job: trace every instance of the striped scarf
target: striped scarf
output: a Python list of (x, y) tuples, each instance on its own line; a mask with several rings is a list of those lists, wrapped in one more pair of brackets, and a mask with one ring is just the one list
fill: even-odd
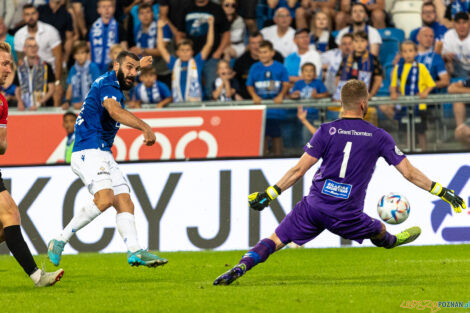
[(107, 70), (108, 65), (111, 61), (109, 54), (109, 50), (111, 46), (119, 42), (118, 24), (116, 20), (112, 18), (109, 23), (106, 27), (101, 18), (95, 21), (90, 30), (89, 36), (89, 40), (91, 47), (91, 57), (92, 61), (98, 65), (102, 73)]
[(39, 59), (37, 63), (30, 67), (26, 56), (23, 63), (18, 68), (18, 77), (21, 90), (22, 94), (22, 99), (26, 108), (37, 106), (37, 102), (46, 94), (47, 90), (47, 81), (48, 65), (44, 62)]
[(399, 88), (403, 95), (414, 95), (419, 94), (419, 65), (420, 64), (415, 61), (414, 61), (410, 70), (408, 73), (406, 80), (405, 86), (400, 86), (401, 84), (404, 67), (405, 63), (402, 63), (398, 65), (397, 76), (397, 81), (399, 85)]

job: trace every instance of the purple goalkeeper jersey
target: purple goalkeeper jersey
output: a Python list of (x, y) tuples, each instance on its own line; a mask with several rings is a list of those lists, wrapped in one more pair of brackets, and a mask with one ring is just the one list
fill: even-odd
[(318, 159), (322, 158), (322, 164), (315, 174), (307, 199), (308, 205), (322, 211), (327, 215), (342, 219), (346, 219), (355, 216), (362, 212), (367, 188), (379, 157), (383, 157), (389, 165), (397, 165), (405, 158), (404, 154), (399, 150), (390, 134), (359, 118), (345, 118), (323, 124), (304, 148), (305, 152)]

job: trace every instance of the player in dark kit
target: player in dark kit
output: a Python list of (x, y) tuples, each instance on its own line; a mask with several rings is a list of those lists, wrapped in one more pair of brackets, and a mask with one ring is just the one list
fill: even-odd
[(254, 248), (247, 252), (236, 266), (216, 279), (213, 285), (228, 285), (259, 263), (266, 261), (268, 256), (291, 242), (302, 245), (318, 236), (322, 231), (326, 229), (346, 239), (354, 240), (360, 243), (368, 237), (376, 246), (388, 249), (414, 241), (421, 233), (420, 227), (412, 227), (396, 235), (388, 233), (383, 223), (370, 217), (362, 211), (366, 190), (375, 168), (377, 159), (382, 156), (388, 164), (394, 165), (405, 178), (417, 186), (434, 194), (450, 204), (456, 212), (461, 212), (461, 208), (466, 208), (464, 201), (452, 191), (429, 179), (411, 164), (388, 133), (363, 120), (368, 108), (368, 91), (364, 82), (350, 79), (341, 90), (342, 118), (332, 122), (323, 124), (304, 148), (305, 152), (295, 166), (289, 170), (277, 184), (269, 187), (265, 192), (257, 192), (249, 195), (249, 206), (253, 209), (261, 211), (283, 191), (289, 188), (311, 168), (321, 157), (322, 163), (315, 175), (308, 195), (304, 197), (282, 221), (271, 236), (260, 241)]
[[(20, 227), (20, 214), (17, 206), (7, 190), (6, 189), (0, 174), (0, 244), (4, 241), (12, 254), (37, 287), (41, 287), (54, 285), (62, 276), (64, 272), (61, 268), (54, 272), (44, 272), (38, 268), (22, 235)], [(8, 105), (4, 96), (0, 93), (0, 154), (5, 154), (7, 147), (7, 129)], [(8, 75), (11, 71), (12, 59), (10, 46), (4, 42), (0, 42), (0, 85), (3, 85)]]

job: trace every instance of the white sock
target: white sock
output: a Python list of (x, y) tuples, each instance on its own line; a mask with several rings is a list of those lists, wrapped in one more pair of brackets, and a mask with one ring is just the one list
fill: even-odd
[(140, 245), (139, 245), (137, 237), (137, 233), (135, 223), (135, 218), (133, 214), (127, 212), (123, 212), (116, 215), (116, 222), (117, 228), (123, 240), (127, 247), (128, 251), (132, 252), (132, 253), (137, 251), (141, 249)]
[(57, 239), (61, 241), (68, 242), (73, 235), (79, 230), (88, 224), (101, 214), (101, 212), (96, 205), (92, 202), (91, 204), (81, 209), (78, 214), (75, 215), (67, 226), (66, 226)]
[(41, 270), (39, 269), (34, 272), (34, 273), (30, 275), (30, 277), (35, 284), (39, 282), (41, 275)]

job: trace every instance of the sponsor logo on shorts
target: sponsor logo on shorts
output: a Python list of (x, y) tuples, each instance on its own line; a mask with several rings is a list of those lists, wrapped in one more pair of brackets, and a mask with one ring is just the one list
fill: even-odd
[(322, 191), (322, 193), (331, 196), (338, 198), (347, 199), (349, 198), (352, 187), (352, 185), (340, 183), (334, 181), (329, 179), (327, 179), (324, 184)]
[(98, 171), (97, 175), (110, 175), (110, 173), (106, 171), (104, 167), (101, 167), (99, 173)]

